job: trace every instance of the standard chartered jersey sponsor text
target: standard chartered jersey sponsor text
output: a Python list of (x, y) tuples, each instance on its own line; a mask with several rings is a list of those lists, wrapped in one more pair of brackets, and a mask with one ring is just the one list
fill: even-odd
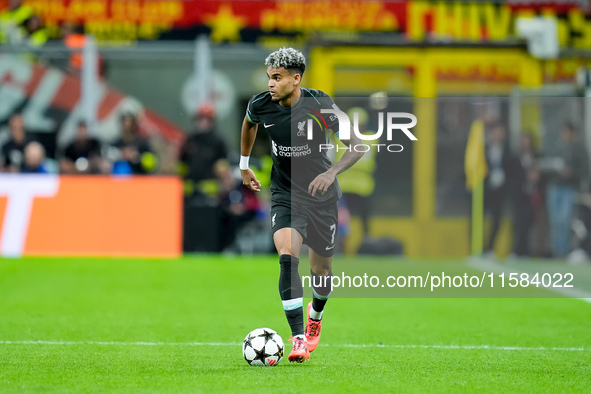
[(285, 157), (299, 157), (308, 155), (312, 153), (311, 149), (308, 144), (303, 145), (289, 146), (278, 145), (275, 141), (272, 141), (272, 148), (273, 152), (276, 156)]

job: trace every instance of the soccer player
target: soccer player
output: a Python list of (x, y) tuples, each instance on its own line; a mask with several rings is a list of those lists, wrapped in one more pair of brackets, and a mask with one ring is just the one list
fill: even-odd
[[(341, 194), (335, 176), (350, 167), (364, 155), (352, 149), (348, 150), (336, 164), (332, 165), (327, 155), (327, 137), (330, 129), (338, 136), (338, 120), (336, 114), (322, 114), (321, 109), (339, 109), (331, 98), (322, 91), (300, 87), (300, 83), (305, 70), (305, 58), (302, 53), (292, 48), (282, 48), (268, 55), (266, 61), (269, 90), (255, 95), (249, 101), (241, 132), (241, 157), (240, 166), (243, 183), (253, 191), (260, 191), (261, 185), (248, 165), (250, 155), (259, 125), (263, 126), (271, 139), (273, 165), (271, 176), (271, 218), (274, 243), (279, 255), (280, 270), (279, 289), (285, 313), (292, 332), (293, 349), (288, 357), (290, 362), (302, 362), (309, 359), (319, 340), (323, 311), (331, 290), (330, 280), (332, 260), (338, 223), (337, 201)], [(307, 306), (308, 319), (304, 330), (303, 317), (303, 290), (298, 271), (300, 249), (303, 243), (308, 244), (313, 288), (313, 300)], [(345, 145), (361, 143), (352, 131), (350, 140), (344, 140)], [(312, 140), (305, 129), (309, 124), (313, 125)], [(318, 121), (321, 115), (322, 121), (307, 122), (314, 115)]]

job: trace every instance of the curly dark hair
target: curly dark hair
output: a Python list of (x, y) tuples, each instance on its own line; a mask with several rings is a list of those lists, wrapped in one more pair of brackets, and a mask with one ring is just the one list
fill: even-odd
[(266, 66), (272, 68), (284, 68), (291, 73), (299, 73), (302, 77), (306, 67), (306, 60), (303, 54), (299, 51), (293, 48), (283, 47), (278, 50), (273, 52), (266, 58), (265, 63)]

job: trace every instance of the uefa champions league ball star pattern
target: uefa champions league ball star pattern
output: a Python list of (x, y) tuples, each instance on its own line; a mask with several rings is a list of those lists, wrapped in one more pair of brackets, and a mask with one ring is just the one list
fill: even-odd
[(284, 351), (284, 344), (282, 339), (277, 332), (269, 328), (258, 328), (249, 333), (244, 340), (242, 349), (245, 360), (252, 366), (274, 366), (278, 364), (283, 357)]

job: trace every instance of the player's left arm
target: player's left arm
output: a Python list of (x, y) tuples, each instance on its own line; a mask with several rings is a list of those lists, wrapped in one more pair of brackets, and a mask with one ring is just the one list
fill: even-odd
[[(329, 187), (334, 183), (337, 175), (345, 171), (355, 164), (363, 156), (364, 152), (358, 152), (354, 149), (348, 149), (343, 155), (340, 160), (333, 165), (330, 169), (316, 177), (309, 185), (308, 192), (315, 196), (316, 192), (320, 192), (322, 196), (327, 192)], [(361, 140), (356, 135), (351, 128), (350, 139), (348, 140), (340, 139), (347, 147), (354, 146), (361, 144)]]

